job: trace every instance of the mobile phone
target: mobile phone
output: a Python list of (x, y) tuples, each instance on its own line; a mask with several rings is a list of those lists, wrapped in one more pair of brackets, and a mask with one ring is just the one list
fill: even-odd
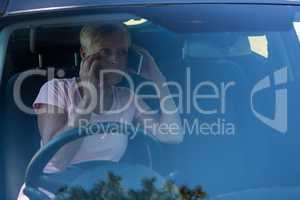
[(141, 74), (141, 70), (143, 62), (144, 56), (140, 53), (136, 51), (132, 48), (129, 48), (128, 55), (128, 67), (132, 69), (133, 69), (134, 73), (137, 73), (135, 74), (139, 75)]

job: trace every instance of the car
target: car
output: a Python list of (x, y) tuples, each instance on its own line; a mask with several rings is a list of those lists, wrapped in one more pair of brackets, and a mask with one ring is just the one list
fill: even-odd
[[(155, 177), (155, 187), (162, 188), (166, 180), (172, 180), (175, 186), (195, 188), (200, 185), (206, 195), (200, 198), (218, 200), (248, 199), (255, 200), (300, 199), (300, 137), (298, 133), (300, 100), (300, 67), (300, 1), (278, 0), (259, 1), (255, 0), (126, 0), (102, 1), (98, 0), (38, 1), (2, 0), (0, 4), (0, 80), (1, 148), (0, 199), (14, 200), (20, 195), (25, 199), (53, 199), (62, 188), (79, 186), (88, 191), (100, 180), (104, 180), (108, 172), (112, 172), (121, 177), (125, 188), (141, 190), (140, 179), (147, 177)], [(123, 24), (130, 33), (133, 44), (143, 47), (153, 58), (166, 78), (165, 86), (169, 89), (171, 95), (167, 99), (172, 99), (176, 105), (174, 112), (179, 113), (184, 139), (176, 144), (163, 143), (152, 137), (142, 128), (120, 123), (87, 123), (85, 127), (79, 127), (61, 133), (47, 144), (42, 146), (37, 119), (37, 114), (31, 107), (43, 85), (51, 80), (68, 79), (79, 76), (81, 63), (79, 33), (84, 24), (97, 25), (105, 23), (110, 24)], [(118, 133), (126, 133), (129, 139), (126, 150), (119, 162), (96, 160), (72, 164), (65, 169), (54, 173), (48, 173), (43, 170), (62, 146), (78, 139), (106, 133), (112, 131), (112, 125), (118, 126)], [(162, 112), (163, 106), (155, 87), (140, 74), (146, 58), (133, 49), (128, 52), (128, 65), (135, 72), (130, 75), (134, 88), (125, 77), (119, 84), (120, 87), (130, 88), (141, 96), (151, 109)], [(158, 129), (175, 129), (162, 125)]]

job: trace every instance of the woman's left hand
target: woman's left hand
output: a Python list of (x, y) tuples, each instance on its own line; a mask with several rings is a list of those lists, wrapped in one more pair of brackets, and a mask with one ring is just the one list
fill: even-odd
[(142, 63), (140, 75), (144, 78), (152, 81), (158, 84), (161, 84), (165, 82), (166, 80), (164, 76), (159, 69), (154, 59), (150, 53), (145, 49), (142, 47), (136, 45), (132, 45), (133, 50), (134, 50), (140, 54), (144, 55), (143, 56), (143, 63)]

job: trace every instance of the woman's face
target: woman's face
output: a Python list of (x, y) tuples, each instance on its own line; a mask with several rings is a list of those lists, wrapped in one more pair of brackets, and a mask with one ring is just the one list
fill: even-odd
[[(95, 56), (100, 59), (95, 59), (97, 60), (95, 61), (99, 63), (99, 75), (101, 70), (106, 69), (111, 69), (116, 70), (125, 71), (127, 66), (128, 54), (129, 45), (128, 38), (123, 34), (119, 33), (115, 33), (102, 39), (102, 41), (94, 44), (91, 45), (93, 45), (89, 50), (89, 55), (91, 54), (95, 54)], [(122, 77), (122, 75), (115, 73), (111, 72), (113, 73), (105, 73), (104, 76), (104, 82), (107, 84), (112, 85), (116, 84), (121, 81)]]

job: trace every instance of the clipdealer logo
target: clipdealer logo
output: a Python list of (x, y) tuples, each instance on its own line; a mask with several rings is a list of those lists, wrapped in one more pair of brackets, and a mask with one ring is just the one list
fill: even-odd
[[(208, 80), (194, 83), (192, 85), (192, 75), (191, 68), (186, 68), (185, 83), (170, 81), (164, 83), (164, 87), (172, 87), (173, 91), (169, 96), (164, 97), (160, 105), (161, 110), (165, 113), (172, 114), (172, 113), (187, 114), (197, 113), (202, 116), (191, 119), (189, 118), (182, 118), (182, 125), (184, 130), (190, 134), (213, 135), (235, 135), (236, 129), (236, 125), (232, 119), (226, 115), (228, 111), (227, 106), (229, 93), (235, 92), (236, 81), (229, 81), (217, 83)], [(288, 82), (288, 69), (285, 67), (278, 70), (258, 81), (251, 90), (250, 101), (251, 110), (256, 118), (268, 126), (281, 133), (286, 133), (288, 129), (287, 102), (288, 94), (286, 85)], [(30, 107), (26, 106), (21, 97), (21, 88), (23, 81), (33, 75), (48, 76), (48, 80), (53, 80), (55, 71), (54, 69), (46, 69), (49, 71), (43, 70), (31, 70), (24, 72), (19, 76), (14, 85), (14, 99), (19, 109), (28, 114), (35, 114), (34, 110)], [(133, 81), (130, 76), (123, 72), (117, 71), (113, 73), (120, 73), (128, 82), (131, 90), (138, 94), (140, 98), (147, 99), (152, 99), (160, 96), (159, 90), (155, 84), (146, 81), (139, 85), (135, 88)], [(255, 98), (258, 93), (263, 94), (267, 90), (274, 90), (275, 98), (274, 117), (270, 118), (259, 112), (255, 103)], [(130, 98), (123, 108), (112, 111), (114, 113), (123, 111), (129, 103), (133, 103), (141, 112), (145, 112), (139, 103), (136, 98)], [(140, 91), (145, 86), (152, 86), (155, 90), (157, 94), (141, 94)], [(174, 99), (178, 102), (177, 106), (170, 108), (164, 103), (169, 99)], [(55, 99), (51, 90), (47, 90), (47, 98), (53, 98), (53, 102), (59, 102), (58, 95)], [(52, 87), (58, 87), (59, 82), (57, 79)], [(157, 113), (158, 110), (149, 109), (149, 112)], [(50, 112), (51, 110), (45, 110), (41, 112)], [(94, 109), (94, 104), (91, 104), (92, 109)], [(208, 116), (208, 118), (201, 118), (204, 116)], [(89, 111), (87, 109), (83, 111)]]
[[(251, 92), (251, 109), (255, 116), (262, 122), (268, 126), (282, 133), (286, 133), (288, 129), (287, 103), (288, 96), (288, 92), (286, 87), (284, 86), (287, 84), (288, 80), (288, 71), (287, 67), (285, 67), (274, 72), (273, 74), (273, 78), (274, 82), (272, 84), (270, 76), (265, 77), (259, 81), (257, 83), (253, 88)], [(258, 112), (255, 108), (254, 100), (255, 94), (259, 92), (263, 92), (264, 90), (269, 89), (272, 85), (275, 86), (275, 99), (274, 118), (269, 118)]]

